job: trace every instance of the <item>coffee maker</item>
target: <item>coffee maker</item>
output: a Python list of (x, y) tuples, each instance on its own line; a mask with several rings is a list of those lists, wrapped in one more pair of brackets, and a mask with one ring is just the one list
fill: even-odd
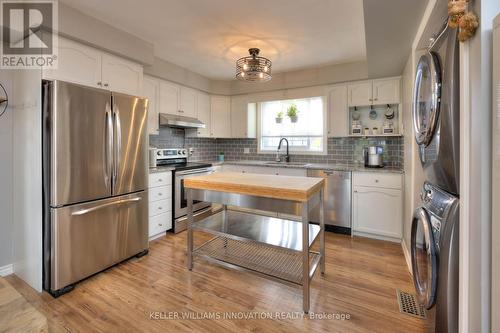
[(365, 167), (370, 168), (380, 168), (384, 167), (383, 158), (383, 147), (379, 146), (369, 146), (364, 149), (364, 153)]

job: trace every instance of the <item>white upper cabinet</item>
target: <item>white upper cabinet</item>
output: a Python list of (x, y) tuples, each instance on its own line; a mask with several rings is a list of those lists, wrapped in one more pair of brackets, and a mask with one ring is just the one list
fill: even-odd
[(188, 88), (184, 87), (180, 87), (180, 102), (179, 113), (184, 116), (195, 118), (197, 117), (196, 104), (197, 94), (195, 90)]
[(153, 78), (145, 76), (143, 84), (143, 91), (142, 96), (148, 98), (148, 134), (159, 134), (159, 108), (158, 104), (159, 90), (159, 81)]
[(328, 99), (329, 111), (327, 116), (328, 122), (328, 137), (343, 137), (348, 136), (348, 117), (347, 94), (347, 85), (340, 85), (338, 86), (334, 86), (328, 89)]
[(114, 91), (136, 96), (140, 96), (142, 92), (143, 76), (143, 67), (137, 64), (118, 57), (107, 54), (102, 54), (102, 83), (104, 88)]
[(348, 106), (364, 106), (372, 104), (372, 81), (365, 81), (361, 82), (351, 83), (348, 86)]
[(211, 105), (210, 97), (207, 93), (197, 92), (197, 119), (204, 123), (206, 127), (197, 129), (197, 137), (211, 137), (211, 109), (210, 111)]
[(236, 138), (256, 138), (256, 103), (248, 103), (248, 96), (236, 96), (231, 98), (231, 137)]
[(211, 136), (215, 138), (231, 138), (231, 106), (230, 97), (226, 96), (211, 96)]
[(176, 85), (166, 81), (160, 81), (159, 94), (159, 102), (160, 106), (159, 108), (159, 112), (168, 114), (177, 115), (179, 114), (180, 87)]
[(367, 81), (355, 82), (348, 84), (348, 107), (373, 105), (394, 104), (400, 104), (400, 93), (401, 81), (399, 77), (394, 78), (387, 78)]
[(373, 104), (400, 104), (400, 92), (401, 82), (399, 78), (389, 78), (387, 79), (379, 79), (373, 81)]
[(142, 95), (143, 73), (143, 67), (139, 64), (102, 52), (98, 50), (64, 38), (59, 38), (58, 61), (58, 69), (43, 69), (43, 76), (45, 79), (66, 81), (92, 87), (102, 88), (131, 95), (138, 96)]
[(54, 80), (56, 79), (64, 81), (76, 83), (88, 86), (102, 88), (101, 71), (101, 66), (102, 54), (97, 50), (75, 42), (62, 38), (59, 39), (58, 60), (58, 69), (43, 69), (43, 75), (44, 79)]

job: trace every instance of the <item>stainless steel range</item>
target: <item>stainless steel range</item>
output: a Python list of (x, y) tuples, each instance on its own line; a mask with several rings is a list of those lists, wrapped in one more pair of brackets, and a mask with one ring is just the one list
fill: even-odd
[[(174, 219), (173, 230), (175, 234), (187, 229), (187, 201), (184, 188), (184, 179), (190, 177), (209, 174), (215, 172), (211, 164), (188, 162), (187, 157), (188, 154), (186, 149), (175, 148), (165, 149), (158, 149), (152, 148), (150, 155), (150, 161), (153, 166), (170, 166), (174, 168), (173, 173), (173, 191), (172, 195), (173, 201), (173, 221)], [(207, 202), (197, 201), (193, 201), (193, 209), (195, 213), (195, 219), (202, 218), (212, 214), (212, 204)]]

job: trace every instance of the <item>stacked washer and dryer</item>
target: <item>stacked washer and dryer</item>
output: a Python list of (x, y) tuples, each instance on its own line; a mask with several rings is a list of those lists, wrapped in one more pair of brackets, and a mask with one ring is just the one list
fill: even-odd
[(416, 71), (413, 105), (413, 116), (415, 136), (419, 149), (419, 155), (426, 179), (421, 192), (421, 205), (414, 213), (411, 234), (411, 251), (413, 275), (418, 301), (428, 309), (435, 308), (435, 332), (458, 332), (459, 228), (459, 74), (459, 49), (456, 30), (445, 26), (430, 45), (427, 52), (420, 58)]

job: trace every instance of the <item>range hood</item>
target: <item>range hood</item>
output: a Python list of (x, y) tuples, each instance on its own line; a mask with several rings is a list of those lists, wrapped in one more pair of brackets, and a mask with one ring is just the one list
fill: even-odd
[(164, 126), (182, 128), (204, 128), (207, 126), (199, 120), (195, 118), (188, 117), (177, 115), (172, 115), (163, 113), (159, 113), (159, 125)]

